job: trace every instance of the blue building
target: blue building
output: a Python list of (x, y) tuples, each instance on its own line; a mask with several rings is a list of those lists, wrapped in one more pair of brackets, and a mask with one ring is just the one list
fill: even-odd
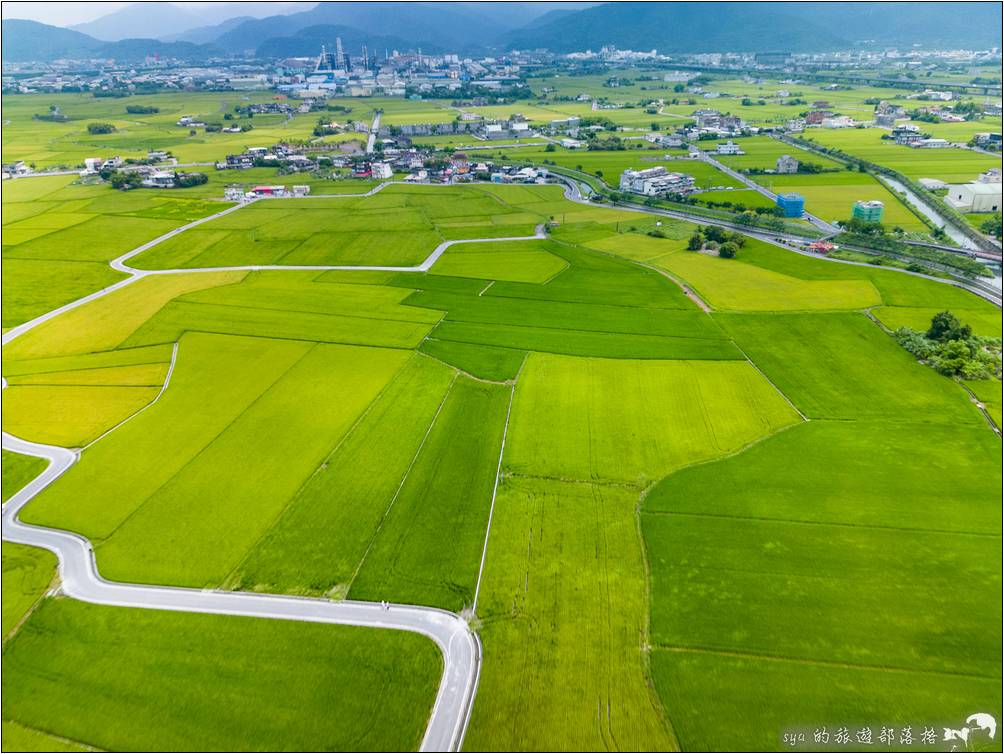
[(784, 217), (795, 218), (801, 218), (804, 212), (804, 197), (795, 193), (777, 194), (776, 205), (782, 209)]

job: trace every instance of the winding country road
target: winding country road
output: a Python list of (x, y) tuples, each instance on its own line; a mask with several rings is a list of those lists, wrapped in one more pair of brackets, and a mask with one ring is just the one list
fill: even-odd
[[(481, 659), (481, 642), (463, 617), (434, 607), (303, 598), (252, 593), (165, 587), (112, 582), (100, 577), (90, 540), (71, 532), (24, 524), (17, 515), (31, 500), (79, 461), (81, 451), (27, 441), (3, 432), (2, 449), (49, 460), (46, 470), (4, 503), (2, 515), (2, 540), (42, 548), (57, 554), (62, 593), (85, 602), (114, 606), (191, 612), (359, 626), (409, 631), (429, 637), (440, 647), (444, 661), (444, 672), (421, 746), (421, 751), (458, 751), (462, 744), (478, 685)], [(547, 238), (543, 224), (536, 227), (534, 236), (443, 241), (421, 264), (409, 267), (383, 266), (249, 266), (143, 271), (126, 265), (127, 260), (184, 231), (242, 208), (245, 202), (178, 228), (112, 260), (111, 266), (130, 277), (8, 330), (1, 338), (4, 346), (46, 321), (151, 275), (200, 273), (221, 270), (372, 270), (426, 272), (451, 245)], [(388, 181), (363, 195), (371, 195), (385, 188)]]
[(2, 449), (46, 459), (50, 462), (46, 470), (6, 502), (2, 514), (3, 541), (44, 548), (58, 555), (61, 591), (71, 598), (102, 605), (348, 625), (409, 631), (427, 636), (438, 645), (444, 657), (444, 673), (421, 747), (422, 751), (457, 751), (461, 745), (477, 686), (481, 652), (480, 641), (461, 617), (435, 608), (395, 605), (385, 608), (378, 603), (298, 598), (273, 595), (126, 584), (107, 581), (99, 575), (91, 543), (79, 534), (24, 524), (18, 520), (18, 513), (31, 500), (76, 463), (80, 455), (65, 448), (28, 442), (3, 432)]
[[(111, 582), (101, 577), (90, 542), (79, 534), (21, 523), (17, 515), (29, 502), (74, 465), (80, 459), (80, 451), (26, 441), (3, 432), (2, 449), (49, 460), (46, 470), (3, 504), (2, 540), (47, 549), (58, 556), (62, 592), (71, 598), (103, 605), (337, 624), (409, 631), (426, 636), (438, 645), (444, 658), (444, 672), (421, 746), (421, 751), (458, 751), (462, 745), (478, 685), (481, 661), (481, 642), (463, 617), (437, 608), (397, 604), (385, 607), (378, 603), (303, 598), (242, 592), (191, 589)], [(12, 328), (2, 335), (3, 346), (43, 323), (151, 275), (186, 274), (226, 270), (378, 270), (400, 272), (427, 272), (450, 246), (458, 244), (546, 239), (545, 226), (537, 226), (533, 236), (444, 241), (416, 266), (314, 266), (256, 265), (189, 269), (141, 270), (126, 264), (131, 258), (189, 229), (239, 210), (253, 202), (244, 202), (177, 228), (110, 261), (113, 268), (129, 276), (117, 283)], [(565, 198), (591, 207), (596, 205), (581, 197), (576, 181), (556, 175), (565, 185)], [(743, 227), (745, 233), (783, 247), (776, 236)], [(370, 196), (397, 182), (388, 181), (363, 194), (331, 195), (341, 197)], [(624, 210), (673, 216), (673, 212), (620, 206)]]

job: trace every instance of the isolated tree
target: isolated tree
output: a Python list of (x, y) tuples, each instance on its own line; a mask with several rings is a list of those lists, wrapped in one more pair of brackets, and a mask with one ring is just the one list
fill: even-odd
[(948, 311), (943, 311), (938, 313), (932, 318), (930, 327), (927, 333), (927, 338), (940, 342), (946, 342), (956, 340), (967, 340), (972, 334), (971, 327), (962, 323), (955, 315)]
[(727, 232), (720, 227), (709, 225), (704, 230), (704, 235), (708, 240), (720, 243), (728, 240)]
[(739, 249), (733, 242), (727, 242), (722, 244), (721, 244), (718, 250), (718, 256), (722, 258), (731, 259), (735, 258)]
[(688, 250), (695, 251), (700, 250), (703, 246), (703, 237), (698, 233), (694, 233), (688, 241), (687, 248)]

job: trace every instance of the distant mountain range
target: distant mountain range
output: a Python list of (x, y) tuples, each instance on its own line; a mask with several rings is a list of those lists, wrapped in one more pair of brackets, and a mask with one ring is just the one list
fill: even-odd
[(128, 39), (111, 42), (103, 42), (80, 32), (47, 25), (28, 20), (10, 19), (2, 22), (2, 58), (4, 62), (48, 61), (66, 58), (92, 58), (137, 61), (148, 55), (156, 55), (160, 57), (199, 60), (220, 52), (209, 45), (196, 45), (186, 42), (165, 42), (154, 39)]
[(777, 50), (796, 52), (843, 49), (858, 45), (884, 46), (937, 45), (982, 48), (1000, 46), (1002, 22), (1000, 2), (772, 2), (750, 3), (709, 2), (606, 3), (513, 32), (507, 39), (507, 47), (522, 49), (547, 48), (558, 53), (599, 48), (607, 44), (640, 51), (656, 49), (661, 53), (746, 52)]
[[(197, 60), (214, 55), (252, 51), (265, 58), (313, 55), (339, 37), (356, 54), (364, 43), (379, 54), (389, 49), (471, 53), (494, 50), (547, 48), (558, 53), (594, 49), (611, 43), (619, 48), (666, 53), (790, 51), (821, 51), (867, 46), (988, 48), (1001, 45), (1001, 4), (994, 2), (773, 2), (751, 3), (707, 2), (529, 3), (507, 2), (323, 2), (310, 6), (304, 3), (216, 3), (203, 12), (161, 3), (134, 4), (92, 22), (68, 29), (15, 19), (3, 21), (3, 61), (48, 60), (64, 57), (93, 57), (135, 60), (148, 54)], [(154, 31), (159, 39), (145, 39)]]
[[(235, 18), (250, 19), (296, 12), (308, 4), (288, 2), (231, 2), (206, 4), (196, 9), (187, 9), (171, 3), (151, 2), (133, 4), (89, 22), (75, 25), (69, 28), (103, 41), (154, 37), (166, 41), (174, 41), (182, 33), (202, 27), (220, 24)], [(213, 41), (204, 38), (203, 42)]]

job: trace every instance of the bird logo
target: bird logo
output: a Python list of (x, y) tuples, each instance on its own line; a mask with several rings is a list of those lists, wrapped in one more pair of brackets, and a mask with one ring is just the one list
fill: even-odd
[(997, 729), (997, 723), (995, 717), (987, 713), (975, 713), (966, 718), (966, 725), (958, 729), (944, 728), (943, 742), (962, 741), (968, 750), (971, 734), (978, 731), (985, 735), (991, 740), (995, 740)]

